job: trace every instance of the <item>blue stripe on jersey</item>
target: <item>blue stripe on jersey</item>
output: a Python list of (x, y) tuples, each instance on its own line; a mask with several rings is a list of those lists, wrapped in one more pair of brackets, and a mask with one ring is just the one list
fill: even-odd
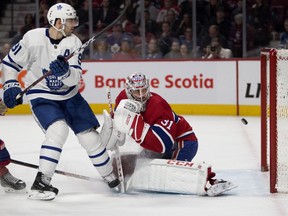
[(158, 126), (156, 126), (156, 124), (152, 126), (151, 125), (152, 130), (156, 133), (161, 140), (158, 140), (163, 143), (165, 147), (165, 152), (170, 151), (171, 151), (171, 149), (174, 143), (174, 140), (169, 136), (170, 134), (165, 131), (162, 127)]
[(194, 132), (193, 130), (188, 130), (190, 131), (187, 131), (184, 133), (178, 136), (176, 139), (182, 138), (186, 136), (188, 136), (195, 133)]
[(4, 60), (3, 59), (3, 64), (4, 64), (9, 67), (12, 68), (18, 72), (22, 71), (20, 70), (22, 69), (17, 68), (14, 64), (10, 64), (10, 63)]
[(96, 167), (98, 167), (103, 166), (107, 164), (109, 162), (110, 158), (108, 156), (107, 160), (102, 163), (96, 164), (92, 164)]
[(19, 69), (22, 70), (23, 68), (24, 67), (20, 65), (15, 62), (9, 54), (8, 52), (8, 57), (10, 62), (12, 62), (16, 67), (17, 65)]
[(66, 91), (48, 91), (37, 89), (32, 89), (27, 92), (26, 95), (34, 94), (38, 94), (40, 93), (45, 94), (60, 95), (65, 95), (69, 93), (74, 90), (74, 88), (77, 86), (73, 86), (71, 87)]
[(51, 150), (57, 151), (61, 153), (62, 151), (62, 149), (60, 148), (55, 147), (51, 146), (43, 145), (40, 147), (43, 148)]
[(54, 163), (58, 164), (58, 160), (56, 160), (52, 158), (44, 156), (40, 156), (40, 159), (46, 160)]
[(89, 156), (89, 158), (94, 158), (102, 156), (106, 151), (106, 147), (103, 151), (95, 155)]
[(174, 120), (177, 124), (180, 119), (177, 114), (173, 111), (172, 111), (174, 118)]
[(70, 65), (70, 67), (71, 67), (82, 70), (82, 68), (78, 65)]

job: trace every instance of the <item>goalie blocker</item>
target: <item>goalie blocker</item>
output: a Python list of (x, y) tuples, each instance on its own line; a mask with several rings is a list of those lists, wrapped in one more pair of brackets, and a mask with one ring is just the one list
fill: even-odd
[(211, 170), (211, 165), (204, 163), (194, 163), (186, 161), (169, 160), (159, 159), (138, 159), (135, 171), (131, 179), (130, 184), (127, 185), (127, 190), (129, 189), (160, 192), (174, 193), (187, 194), (215, 196), (219, 195), (236, 187), (232, 182), (223, 180), (219, 180), (211, 179), (216, 175)]

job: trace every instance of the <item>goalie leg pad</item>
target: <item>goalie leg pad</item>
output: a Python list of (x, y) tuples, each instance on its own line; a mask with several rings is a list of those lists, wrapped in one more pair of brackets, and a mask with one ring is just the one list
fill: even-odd
[(114, 149), (116, 145), (120, 146), (124, 145), (126, 139), (126, 135), (118, 130), (116, 127), (113, 127), (112, 133), (106, 146), (107, 151), (108, 150), (112, 150)]
[(100, 133), (101, 140), (103, 145), (108, 149), (107, 147), (108, 147), (107, 145), (111, 136), (113, 127), (112, 119), (108, 112), (106, 111), (108, 110), (103, 110), (103, 117), (104, 121), (103, 126)]
[(210, 165), (203, 163), (195, 163), (183, 161), (156, 159), (151, 160), (139, 159), (137, 162), (136, 170), (132, 177), (131, 184), (132, 189), (162, 192), (172, 193), (189, 194), (205, 195), (206, 193), (205, 187), (207, 182), (208, 175), (211, 169)]
[(122, 146), (125, 142), (126, 136), (125, 134), (120, 132), (116, 127), (115, 123), (114, 122), (108, 113), (107, 110), (103, 110), (104, 123), (100, 133), (101, 140), (103, 145), (106, 146), (107, 151), (108, 150), (113, 150), (116, 145)]

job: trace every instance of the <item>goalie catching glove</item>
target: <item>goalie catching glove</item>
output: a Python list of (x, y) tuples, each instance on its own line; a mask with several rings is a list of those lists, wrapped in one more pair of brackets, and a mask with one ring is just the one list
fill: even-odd
[(145, 137), (148, 132), (150, 125), (144, 122), (143, 118), (140, 113), (142, 110), (142, 105), (140, 102), (133, 100), (127, 99), (123, 99), (125, 100), (121, 100), (115, 112), (114, 113), (114, 119), (117, 129), (123, 133), (127, 134), (133, 138), (136, 142), (140, 144), (144, 141)]
[(120, 132), (116, 127), (113, 120), (107, 111), (108, 110), (103, 110), (103, 113), (104, 123), (100, 133), (102, 144), (105, 145), (107, 150), (112, 150), (114, 149), (116, 145), (120, 146), (124, 145), (125, 141), (125, 134)]

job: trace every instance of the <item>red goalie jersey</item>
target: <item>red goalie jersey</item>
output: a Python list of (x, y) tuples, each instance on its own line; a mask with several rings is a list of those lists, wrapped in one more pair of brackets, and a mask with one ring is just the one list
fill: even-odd
[[(144, 122), (150, 125), (150, 127), (144, 139), (140, 144), (143, 148), (151, 150), (156, 152), (163, 153), (172, 152), (173, 146), (175, 143), (179, 144), (177, 148), (181, 148), (181, 142), (183, 145), (183, 141), (189, 140), (192, 141), (197, 141), (197, 138), (193, 131), (192, 127), (189, 124), (183, 117), (178, 115), (174, 113), (169, 104), (159, 95), (151, 91), (151, 96), (147, 102), (145, 111), (140, 113), (143, 118)], [(115, 110), (122, 99), (128, 99), (125, 90), (122, 90), (116, 99), (115, 104)]]

